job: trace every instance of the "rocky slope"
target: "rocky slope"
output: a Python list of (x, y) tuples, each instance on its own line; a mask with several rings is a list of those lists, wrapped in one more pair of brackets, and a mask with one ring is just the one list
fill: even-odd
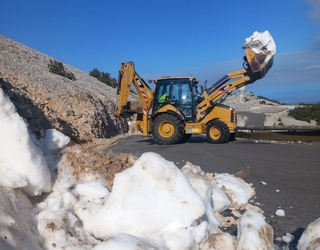
[(118, 119), (113, 116), (113, 111), (115, 110), (116, 90), (90, 76), (85, 72), (68, 65), (64, 64), (65, 71), (72, 72), (77, 80), (73, 81), (58, 75), (49, 72), (48, 65), (53, 58), (43, 54), (12, 40), (0, 35), (0, 86), (9, 97), (14, 104), (20, 116), (24, 118), (29, 125), (29, 129), (38, 137), (43, 136), (44, 131), (49, 128), (55, 128), (59, 130), (76, 142), (89, 142), (96, 138), (108, 138), (129, 131), (128, 123), (124, 120)]
[(232, 107), (238, 111), (238, 126), (245, 126), (246, 121), (247, 121), (245, 116), (241, 115), (241, 112), (250, 112), (255, 113), (264, 114), (266, 118), (263, 126), (294, 126), (303, 126), (316, 125), (316, 121), (312, 121), (309, 123), (305, 121), (296, 120), (296, 119), (288, 115), (288, 111), (294, 109), (297, 105), (286, 104), (282, 104), (265, 99), (263, 97), (259, 97), (254, 94), (250, 92), (241, 92), (230, 95), (222, 102), (225, 104)]

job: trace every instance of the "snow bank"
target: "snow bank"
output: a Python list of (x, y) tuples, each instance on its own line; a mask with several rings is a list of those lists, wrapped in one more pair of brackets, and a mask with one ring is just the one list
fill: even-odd
[[(0, 88), (0, 185), (5, 186), (0, 188), (0, 247), (6, 249), (72, 249), (83, 250), (122, 249), (126, 250), (137, 249), (166, 249), (170, 250), (199, 249), (272, 249), (273, 229), (265, 221), (261, 213), (251, 209), (247, 210), (237, 222), (238, 230), (238, 237), (222, 231), (217, 212), (221, 212), (236, 204), (246, 204), (256, 192), (243, 180), (225, 173), (214, 176), (203, 172), (199, 166), (187, 163), (181, 170), (171, 162), (152, 152), (144, 153), (132, 167), (116, 175), (112, 190), (108, 190), (94, 173), (84, 172), (86, 182), (80, 183), (64, 156), (55, 163), (59, 171), (52, 190), (48, 165), (57, 155), (56, 149), (63, 147), (69, 142), (69, 138), (55, 130), (49, 130), (42, 143), (29, 136), (26, 125), (16, 112), (13, 105)], [(309, 225), (299, 241), (299, 249), (305, 249), (310, 246), (319, 247), (320, 218)], [(51, 191), (44, 200), (33, 207), (21, 189), (14, 190), (21, 187), (29, 196)], [(45, 159), (41, 150), (45, 152)]]
[(51, 178), (47, 163), (40, 148), (34, 144), (29, 135), (26, 124), (16, 111), (16, 110), (10, 99), (5, 96), (3, 90), (0, 89), (0, 152), (0, 185), (3, 186), (15, 188), (21, 188), (30, 195), (38, 195), (44, 192), (49, 192), (51, 189)]

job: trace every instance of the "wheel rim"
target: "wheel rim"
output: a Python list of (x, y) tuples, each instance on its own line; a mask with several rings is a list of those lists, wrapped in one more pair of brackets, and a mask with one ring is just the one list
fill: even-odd
[(175, 131), (174, 125), (170, 122), (166, 121), (162, 121), (164, 122), (161, 122), (158, 128), (158, 133), (159, 133), (161, 137), (165, 138), (169, 138), (172, 137)]
[(215, 140), (218, 140), (221, 136), (221, 130), (216, 126), (212, 126), (210, 129), (209, 134), (210, 132), (210, 137)]

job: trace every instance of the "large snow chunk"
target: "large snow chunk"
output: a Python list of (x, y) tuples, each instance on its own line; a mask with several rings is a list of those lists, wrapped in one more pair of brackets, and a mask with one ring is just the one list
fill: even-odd
[(320, 249), (320, 218), (318, 218), (318, 219), (308, 225), (306, 229), (299, 240), (298, 244), (298, 248), (299, 250), (308, 249)]
[(47, 149), (51, 151), (58, 149), (60, 149), (67, 145), (70, 141), (70, 137), (66, 136), (61, 132), (55, 129), (47, 129), (46, 132), (44, 144)]
[(213, 189), (212, 198), (214, 205), (214, 211), (218, 212), (219, 213), (224, 211), (229, 208), (232, 204), (227, 195), (218, 185), (213, 185)]
[(232, 204), (238, 203), (238, 205), (244, 205), (248, 203), (249, 199), (253, 197), (255, 193), (254, 189), (247, 183), (242, 179), (226, 173), (221, 173), (223, 174), (217, 174), (214, 178), (218, 186), (226, 193), (232, 198)]
[(255, 73), (255, 78), (260, 79), (264, 77), (273, 65), (273, 58), (276, 52), (276, 46), (271, 34), (267, 31), (261, 33), (257, 32), (254, 32), (253, 35), (246, 39), (246, 43), (242, 46), (245, 50), (246, 58), (247, 63), (253, 73)]
[(21, 187), (28, 195), (38, 195), (44, 192), (49, 192), (51, 189), (51, 176), (41, 148), (35, 145), (28, 132), (26, 124), (16, 111), (16, 110), (10, 99), (5, 96), (3, 91), (0, 87), (0, 166), (1, 170), (0, 185), (15, 188)]
[[(171, 233), (170, 242), (176, 233), (178, 237), (185, 237), (187, 243), (191, 239), (196, 241), (205, 236), (205, 231), (202, 224), (197, 225), (199, 221), (205, 213), (205, 206), (199, 194), (193, 189), (188, 181), (181, 171), (173, 163), (166, 160), (156, 153), (149, 152), (142, 155), (135, 163), (132, 167), (120, 173), (115, 176), (113, 188), (109, 195), (107, 200), (101, 208), (96, 210), (88, 210), (85, 203), (81, 202), (75, 205), (75, 209), (76, 213), (83, 222), (84, 228), (99, 238), (106, 238), (113, 237), (121, 233), (125, 233), (138, 237), (157, 234), (162, 239), (165, 234), (167, 238)], [(189, 229), (193, 227), (199, 229)], [(199, 234), (200, 230), (202, 235)]]
[(242, 215), (238, 221), (238, 244), (237, 249), (255, 250), (262, 249), (260, 250), (267, 249), (272, 249), (273, 245), (273, 228), (268, 224), (265, 221), (262, 214), (253, 209), (249, 209)]
[(252, 50), (256, 53), (267, 53), (273, 56), (276, 52), (276, 45), (270, 33), (267, 30), (263, 32), (258, 32), (256, 31), (249, 37), (245, 39), (246, 41), (242, 48), (247, 49), (245, 48), (249, 48)]
[(206, 209), (206, 216), (203, 218), (209, 223), (209, 229), (210, 233), (216, 233), (220, 232), (219, 228), (221, 224), (214, 214), (215, 201), (212, 200), (212, 196), (215, 183), (211, 182), (207, 175), (202, 171), (200, 167), (187, 162), (182, 169), (182, 171), (188, 179), (191, 185), (197, 192), (201, 197), (205, 205)]

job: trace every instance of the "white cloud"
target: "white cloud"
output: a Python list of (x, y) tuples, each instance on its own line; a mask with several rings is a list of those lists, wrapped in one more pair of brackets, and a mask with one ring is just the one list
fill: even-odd
[[(312, 9), (312, 10), (309, 14), (309, 16), (315, 23), (318, 27), (320, 30), (320, 1), (318, 0), (304, 0), (311, 5)], [(317, 48), (320, 48), (320, 32), (319, 30), (315, 38)]]

